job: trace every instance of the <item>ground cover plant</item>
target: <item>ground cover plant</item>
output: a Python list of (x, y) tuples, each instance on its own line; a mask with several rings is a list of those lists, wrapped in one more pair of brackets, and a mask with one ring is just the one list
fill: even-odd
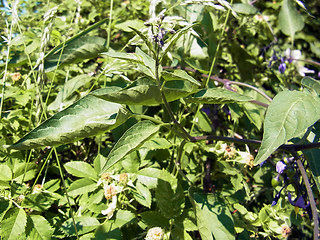
[(100, 1), (96, 0), (34, 1), (1, 1), (1, 24), (0, 63), (1, 67), (0, 138), (0, 239), (257, 239), (318, 239), (319, 234), (320, 142), (320, 102), (319, 61), (320, 55), (319, 30), (319, 6), (317, 1), (285, 0), (280, 1), (218, 0), (139, 0), (135, 1), (121, 0)]

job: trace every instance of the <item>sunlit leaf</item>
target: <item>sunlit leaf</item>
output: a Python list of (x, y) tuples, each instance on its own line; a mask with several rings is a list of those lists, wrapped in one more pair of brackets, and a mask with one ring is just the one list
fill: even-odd
[(54, 230), (45, 218), (40, 215), (30, 215), (30, 217), (32, 224), (32, 228), (28, 237), (33, 240), (50, 240)]
[[(106, 41), (104, 38), (93, 36), (82, 36), (84, 37), (77, 38), (67, 43), (62, 47), (51, 53), (45, 57), (44, 69), (48, 72), (53, 70), (57, 67), (63, 65), (82, 61), (86, 59), (96, 58), (100, 52), (105, 51), (106, 45)], [(61, 51), (63, 51), (62, 53), (61, 55)]]
[(235, 239), (234, 223), (230, 211), (226, 205), (222, 200), (217, 198), (214, 194), (194, 193), (192, 197), (195, 208), (196, 214), (197, 224), (202, 240), (223, 239)]
[[(106, 88), (95, 91), (95, 95), (108, 101), (124, 104), (133, 105), (142, 105), (151, 106), (158, 105), (163, 103), (160, 91), (158, 86), (153, 84), (145, 84), (134, 84), (129, 87), (125, 89), (119, 88), (112, 92)], [(168, 102), (174, 101), (183, 97), (185, 97), (195, 92), (198, 86), (187, 81), (176, 80), (167, 82), (163, 90), (165, 95)], [(104, 92), (107, 91), (107, 93)]]
[(75, 181), (71, 184), (69, 188), (68, 193), (71, 196), (77, 196), (86, 193), (94, 191), (97, 187), (97, 183), (94, 181), (90, 179), (86, 178), (82, 178)]
[(128, 61), (133, 63), (137, 63), (142, 64), (143, 62), (136, 53), (131, 53), (115, 52), (106, 52), (101, 54), (101, 55), (105, 55), (109, 57), (115, 58)]
[(316, 80), (310, 77), (305, 77), (301, 80), (301, 84), (306, 87), (312, 91), (313, 91), (319, 95), (320, 95), (320, 81), (318, 80)]
[(182, 70), (175, 70), (172, 72), (162, 71), (161, 75), (166, 81), (177, 80), (185, 80), (189, 81), (194, 84), (200, 86), (202, 85), (195, 79), (184, 71)]
[(97, 179), (98, 176), (96, 172), (92, 166), (91, 168), (91, 165), (85, 162), (77, 161), (73, 161), (65, 164), (64, 167), (66, 168), (67, 172), (77, 177), (84, 177), (88, 178)]
[(121, 124), (126, 120), (126, 116), (122, 111), (122, 106), (119, 104), (108, 102), (101, 99), (90, 94), (70, 106), (64, 110), (56, 114), (26, 135), (16, 143), (9, 148), (23, 150), (37, 148), (45, 146), (55, 146), (63, 144), (70, 143), (83, 138), (93, 136), (114, 128)]
[[(89, 232), (97, 228), (100, 224), (98, 220), (94, 217), (86, 216), (75, 216), (74, 218), (77, 231), (78, 235), (81, 235)], [(63, 232), (64, 232), (68, 235), (66, 236), (73, 236), (76, 234), (73, 223), (73, 219), (71, 218), (70, 218), (62, 224), (61, 228)]]
[(100, 173), (101, 174), (109, 168), (124, 158), (125, 156), (139, 147), (146, 141), (156, 133), (157, 133), (161, 126), (155, 124), (150, 121), (142, 121), (137, 123), (127, 130), (118, 141), (114, 146), (107, 157)]
[(251, 99), (253, 98), (244, 95), (221, 88), (211, 88), (207, 89), (203, 89), (199, 91), (195, 94), (185, 99), (188, 102), (200, 103), (207, 104), (221, 104), (242, 102), (246, 102), (254, 99)]
[(304, 22), (303, 18), (296, 9), (293, 4), (293, 0), (283, 0), (281, 9), (279, 15), (279, 26), (282, 32), (287, 35), (291, 37), (293, 39), (296, 32), (302, 30), (304, 26)]
[(137, 202), (138, 202), (142, 205), (147, 207), (150, 208), (151, 204), (152, 197), (151, 194), (150, 190), (143, 184), (139, 181), (138, 180), (136, 184), (136, 188), (137, 192), (135, 193), (134, 191), (134, 195), (133, 195)]
[(1, 224), (1, 239), (6, 240), (15, 240), (20, 239), (20, 236), (25, 233), (25, 228), (27, 220), (26, 218), (26, 214), (23, 208), (14, 208), (9, 211), (5, 215)]
[(287, 141), (304, 133), (305, 130), (317, 121), (320, 117), (320, 111), (319, 109), (320, 99), (307, 92), (291, 91), (286, 90), (276, 95), (267, 110), (264, 125), (264, 130), (263, 139), (258, 154), (255, 159), (255, 164), (259, 164), (265, 160), (281, 145), (287, 142)]

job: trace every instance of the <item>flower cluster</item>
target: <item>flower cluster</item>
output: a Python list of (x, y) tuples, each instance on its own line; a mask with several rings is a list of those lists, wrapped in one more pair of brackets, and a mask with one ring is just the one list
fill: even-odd
[(159, 227), (156, 227), (152, 228), (148, 230), (147, 235), (145, 239), (146, 240), (162, 240), (164, 237), (164, 231)]
[(304, 66), (301, 61), (302, 59), (302, 55), (300, 50), (292, 50), (289, 48), (284, 51), (284, 52), (280, 57), (274, 50), (274, 52), (269, 62), (268, 67), (271, 68), (274, 64), (278, 64), (278, 69), (281, 74), (284, 74), (286, 70), (287, 66), (287, 64), (293, 64), (296, 68), (298, 72), (301, 76), (304, 76), (309, 73), (314, 73), (314, 70), (309, 69)]
[(297, 168), (296, 164), (293, 160), (295, 158), (290, 158), (284, 157), (283, 160), (277, 162), (276, 167), (277, 176), (272, 180), (272, 185), (275, 187), (280, 183), (280, 179), (283, 179), (283, 183), (284, 185), (275, 196), (272, 203), (272, 207), (276, 205), (281, 196), (281, 192), (290, 184), (291, 184), (295, 187), (297, 196), (294, 201), (292, 198), (292, 194), (288, 191), (288, 201), (291, 205), (295, 207), (296, 215), (300, 209), (305, 209), (309, 216), (311, 220), (312, 216), (310, 204), (309, 202), (307, 205), (305, 200), (307, 195), (304, 190), (303, 186), (300, 182), (300, 175)]
[(215, 153), (219, 156), (220, 156), (224, 157), (227, 161), (231, 161), (241, 163), (247, 166), (251, 169), (254, 165), (254, 158), (249, 149), (247, 145), (246, 147), (246, 151), (241, 151), (236, 149), (232, 144), (230, 145), (229, 145), (225, 143), (218, 142), (215, 148)]
[(99, 185), (103, 184), (104, 194), (105, 198), (109, 201), (111, 200), (111, 203), (109, 203), (108, 208), (104, 210), (101, 211), (102, 214), (107, 216), (109, 220), (113, 215), (116, 209), (117, 205), (118, 199), (117, 195), (123, 191), (124, 190), (124, 186), (129, 183), (129, 177), (127, 173), (123, 173), (119, 175), (113, 175), (107, 172), (102, 174), (100, 179), (97, 184)]

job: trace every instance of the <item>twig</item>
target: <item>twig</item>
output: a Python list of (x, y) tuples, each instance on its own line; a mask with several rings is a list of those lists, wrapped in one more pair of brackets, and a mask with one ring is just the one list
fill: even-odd
[(298, 166), (303, 179), (305, 185), (307, 190), (308, 197), (309, 199), (312, 212), (314, 227), (313, 229), (314, 235), (313, 239), (315, 240), (319, 239), (319, 218), (315, 201), (312, 191), (307, 174), (303, 165), (296, 151), (292, 150), (291, 153), (294, 157)]

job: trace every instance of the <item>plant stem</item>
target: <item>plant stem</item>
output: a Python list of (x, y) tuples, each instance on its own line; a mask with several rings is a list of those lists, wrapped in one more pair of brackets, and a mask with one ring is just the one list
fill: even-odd
[(312, 191), (307, 174), (303, 165), (299, 157), (295, 151), (291, 151), (292, 155), (296, 158), (296, 161), (303, 179), (304, 183), (306, 187), (309, 200), (312, 211), (313, 220), (314, 226), (314, 238), (312, 239), (316, 240), (319, 239), (319, 218), (315, 201)]
[[(227, 12), (226, 18), (219, 37), (219, 41), (216, 50), (215, 55), (213, 59), (209, 73), (207, 78), (205, 82), (202, 83), (202, 88), (207, 88), (210, 78), (211, 74), (212, 74), (215, 63), (217, 59), (218, 53), (220, 49), (221, 44), (223, 39), (223, 37), (226, 27), (226, 25), (228, 21), (230, 15), (231, 9), (229, 8)], [(233, 4), (233, 0), (231, 0), (230, 3), (231, 6)]]
[(78, 233), (75, 220), (74, 217), (74, 215), (70, 201), (68, 193), (66, 186), (64, 177), (62, 169), (60, 163), (58, 155), (55, 147), (53, 147), (56, 159), (60, 174), (62, 181), (66, 196), (67, 200), (70, 210), (71, 217), (73, 222), (73, 224), (77, 239), (79, 239)]
[(107, 51), (109, 50), (111, 35), (111, 26), (113, 14), (113, 0), (111, 0), (110, 3), (110, 14), (108, 26), (107, 41), (107, 47), (106, 45)]

